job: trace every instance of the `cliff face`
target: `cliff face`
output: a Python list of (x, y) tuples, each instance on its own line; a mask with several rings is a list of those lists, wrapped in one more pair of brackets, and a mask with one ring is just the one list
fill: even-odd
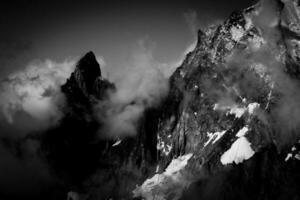
[(60, 178), (63, 188), (70, 191), (75, 191), (78, 193), (88, 194), (89, 199), (126, 198), (132, 197), (131, 191), (135, 188), (136, 183), (143, 181), (152, 169), (156, 160), (156, 129), (151, 126), (157, 123), (154, 110), (148, 110), (139, 127), (139, 136), (124, 138), (121, 140), (114, 140), (110, 138), (102, 138), (101, 124), (97, 119), (95, 111), (95, 106), (100, 102), (108, 99), (108, 93), (116, 90), (114, 84), (105, 79), (101, 75), (100, 67), (93, 53), (89, 52), (79, 60), (74, 71), (66, 82), (61, 88), (66, 98), (66, 106), (63, 108), (65, 116), (56, 127), (49, 130), (41, 136), (41, 151), (53, 170), (52, 171)]
[[(218, 26), (213, 26), (204, 32), (199, 31), (197, 47), (189, 53), (183, 63), (170, 78), (170, 93), (162, 107), (162, 114), (159, 120), (158, 141), (158, 173), (148, 179), (140, 186), (134, 190), (134, 195), (150, 199), (271, 199), (300, 198), (298, 187), (299, 177), (296, 172), (299, 165), (298, 143), (299, 133), (298, 120), (292, 130), (282, 120), (283, 116), (293, 118), (293, 110), (297, 110), (298, 104), (294, 104), (289, 109), (283, 110), (282, 105), (289, 104), (287, 99), (292, 98), (298, 101), (296, 96), (288, 94), (287, 90), (291, 90), (295, 93), (300, 92), (299, 83), (299, 2), (293, 1), (273, 2), (274, 16), (265, 16), (269, 8), (265, 1), (245, 10), (235, 12), (222, 24)], [(180, 163), (184, 163), (184, 167), (176, 168)], [(296, 87), (286, 83), (291, 81)], [(289, 123), (294, 120), (288, 119)], [(292, 152), (288, 153), (292, 147)]]
[[(92, 53), (87, 53), (79, 62), (74, 72), (62, 88), (67, 100), (64, 118), (59, 126), (48, 131), (43, 137), (42, 149), (47, 159), (68, 189), (84, 194), (82, 199), (129, 199), (133, 198), (156, 199), (300, 199), (299, 186), (300, 177), (298, 172), (299, 166), (299, 124), (297, 119), (299, 106), (298, 101), (300, 70), (300, 42), (299, 3), (291, 0), (273, 2), (271, 12), (263, 1), (243, 11), (235, 11), (223, 24), (212, 26), (198, 33), (198, 41), (195, 49), (188, 54), (182, 64), (169, 79), (170, 89), (167, 98), (156, 108), (147, 109), (139, 123), (137, 136), (125, 138), (121, 141), (99, 140), (101, 125), (94, 119), (93, 106), (99, 102), (107, 99), (107, 91), (116, 89), (114, 85), (101, 77), (100, 67)], [(71, 193), (70, 198), (75, 194)]]

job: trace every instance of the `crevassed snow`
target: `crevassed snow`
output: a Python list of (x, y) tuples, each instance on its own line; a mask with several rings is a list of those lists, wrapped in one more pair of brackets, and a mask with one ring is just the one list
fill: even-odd
[(152, 178), (146, 180), (142, 185), (137, 187), (133, 192), (133, 197), (142, 197), (146, 200), (165, 200), (167, 194), (172, 193), (176, 195), (172, 199), (176, 200), (176, 199), (180, 198), (180, 194), (185, 187), (186, 182), (184, 181), (183, 176), (181, 172), (187, 164), (189, 159), (194, 155), (190, 153), (179, 157), (173, 160), (168, 166), (163, 173), (159, 174), (155, 174)]
[(237, 132), (236, 137), (241, 137), (245, 135), (248, 131), (249, 130), (247, 126), (244, 127), (238, 131), (238, 134)]
[(221, 163), (224, 165), (228, 164), (233, 163), (233, 162), (237, 164), (242, 162), (245, 160), (247, 160), (253, 156), (255, 152), (253, 151), (251, 147), (251, 143), (243, 136), (242, 136), (236, 140), (231, 146), (230, 149), (225, 152), (221, 157)]
[(207, 135), (209, 139), (208, 139), (204, 145), (205, 146), (206, 146), (212, 141), (213, 144), (221, 138), (226, 132), (226, 130), (222, 131), (213, 133), (208, 132)]

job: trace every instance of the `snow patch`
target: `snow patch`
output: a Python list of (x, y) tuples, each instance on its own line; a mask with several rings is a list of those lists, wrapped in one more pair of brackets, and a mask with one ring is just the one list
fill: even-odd
[[(168, 144), (165, 144), (165, 143), (159, 135), (157, 137), (157, 142), (158, 140), (157, 145), (157, 150), (162, 152), (163, 154), (167, 156), (171, 152), (172, 148), (172, 146)], [(168, 138), (172, 137), (170, 136), (172, 135), (168, 135)]]
[(180, 156), (177, 158), (172, 160), (172, 161), (165, 170), (165, 175), (170, 175), (170, 176), (176, 173), (182, 169), (186, 166), (188, 161), (192, 156), (193, 154), (191, 153), (189, 154), (185, 154), (187, 155)]
[(291, 159), (295, 159), (300, 160), (300, 152), (297, 152), (297, 149), (294, 145), (291, 149), (290, 153), (288, 153), (285, 159), (285, 163), (286, 162)]
[(245, 30), (248, 30), (253, 27), (253, 23), (251, 18), (249, 17), (245, 17), (245, 19), (246, 23), (244, 27), (245, 27)]
[(207, 135), (208, 139), (209, 138), (205, 144), (204, 143), (204, 147), (206, 146), (212, 141), (213, 144), (221, 138), (226, 132), (226, 130), (224, 130), (224, 131), (212, 133), (208, 132)]
[[(218, 104), (218, 103), (214, 105), (213, 110), (220, 110), (225, 111), (226, 109), (226, 115), (230, 114), (235, 115), (236, 118), (240, 118), (247, 110), (249, 114), (254, 114), (257, 109), (259, 109), (260, 105), (259, 103), (254, 102), (249, 104), (248, 105), (247, 107), (243, 106), (240, 106), (236, 104), (230, 105), (226, 105), (226, 106)], [(243, 103), (245, 101), (247, 100), (243, 99)]]
[(118, 145), (123, 141), (119, 139), (111, 146), (113, 147)]
[(244, 128), (240, 129), (236, 135), (236, 137), (240, 137), (245, 136), (245, 135), (248, 131), (249, 130), (248, 127), (242, 127)]
[(244, 35), (244, 31), (242, 27), (241, 26), (235, 27), (237, 26), (233, 26), (230, 30), (231, 35), (233, 40), (235, 41), (239, 41)]
[(292, 154), (290, 153), (288, 153), (285, 159), (285, 163), (286, 162), (291, 158), (292, 158)]
[(242, 136), (239, 138), (231, 145), (230, 149), (225, 152), (221, 157), (221, 163), (224, 165), (230, 164), (234, 162), (235, 164), (241, 163), (245, 160), (247, 160), (253, 156), (255, 152), (253, 150), (251, 147), (251, 143), (243, 136)]
[(300, 160), (300, 154), (296, 154), (295, 157), (297, 160)]
[(133, 197), (141, 197), (146, 200), (163, 200), (167, 199), (167, 198), (170, 193), (174, 194), (173, 199), (175, 200), (180, 198), (182, 190), (189, 184), (184, 180), (184, 175), (180, 172), (185, 168), (187, 164), (189, 159), (191, 158), (193, 154), (189, 154), (183, 155), (177, 158), (172, 160), (172, 161), (168, 166), (163, 173), (159, 174), (155, 174), (152, 178), (146, 180), (141, 186), (137, 186), (133, 191)]
[(250, 103), (248, 106), (248, 112), (249, 114), (253, 114), (258, 108), (259, 110), (260, 104), (255, 102), (254, 103)]
[(214, 105), (213, 110), (227, 110), (226, 115), (230, 114), (234, 114), (237, 118), (239, 118), (245, 113), (246, 109), (247, 108), (241, 107), (239, 107), (239, 106), (235, 104), (226, 106), (222, 105), (221, 105), (217, 103), (217, 104)]
[(240, 108), (236, 106), (236, 107), (231, 108), (229, 112), (230, 114), (234, 114), (237, 118), (239, 118), (243, 115), (246, 110), (245, 108)]

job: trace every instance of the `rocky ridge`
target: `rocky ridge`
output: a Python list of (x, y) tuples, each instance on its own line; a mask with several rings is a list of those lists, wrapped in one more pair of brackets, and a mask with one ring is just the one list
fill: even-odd
[[(278, 125), (278, 109), (290, 93), (286, 93), (281, 87), (286, 80), (298, 83), (300, 73), (299, 58), (299, 36), (300, 32), (299, 3), (293, 0), (275, 1), (275, 21), (273, 26), (266, 26), (263, 19), (269, 19), (261, 14), (265, 5), (261, 2), (242, 11), (235, 11), (223, 24), (211, 26), (204, 31), (199, 31), (197, 44), (169, 79), (170, 88), (168, 96), (158, 107), (147, 109), (139, 124), (137, 136), (125, 138), (119, 141), (97, 139), (99, 127), (93, 112), (93, 106), (98, 102), (107, 99), (107, 91), (116, 90), (115, 85), (102, 78), (100, 67), (92, 52), (87, 53), (79, 62), (74, 72), (62, 88), (67, 100), (66, 115), (59, 126), (50, 130), (43, 136), (42, 151), (58, 176), (63, 180), (65, 187), (72, 191), (69, 196), (73, 200), (78, 193), (84, 199), (212, 199), (300, 199), (298, 183), (300, 178), (297, 172), (299, 168), (298, 129), (284, 130), (293, 134), (282, 135), (282, 126)], [(293, 92), (298, 91), (299, 87), (293, 87)], [(282, 137), (290, 137), (286, 143)]]
[[(275, 7), (278, 14), (278, 23), (275, 28), (278, 39), (275, 44), (267, 38), (258, 23), (254, 22), (263, 8), (263, 2), (242, 11), (234, 12), (222, 25), (209, 27), (205, 32), (199, 31), (198, 36), (198, 42), (196, 48), (187, 55), (183, 63), (170, 78), (171, 91), (164, 107), (163, 115), (159, 122), (158, 140), (159, 144), (158, 173), (134, 190), (134, 195), (143, 197), (147, 199), (284, 199), (288, 197), (299, 198), (298, 186), (299, 176), (295, 175), (299, 164), (294, 154), (290, 154), (286, 159), (286, 146), (280, 144), (281, 138), (276, 126), (273, 112), (279, 104), (284, 103), (278, 100), (284, 96), (279, 88), (282, 82), (275, 80), (268, 64), (280, 63), (280, 71), (297, 82), (299, 76), (298, 37), (299, 4), (295, 1), (278, 2)], [(192, 154), (185, 167), (166, 176), (167, 170), (170, 162)], [(273, 63), (264, 61), (256, 57), (256, 53), (265, 48), (267, 43), (272, 43), (268, 46), (270, 53), (265, 53), (266, 59), (277, 60)], [(297, 143), (297, 132), (294, 137), (291, 143)], [(238, 56), (248, 61), (240, 62)], [(232, 56), (239, 61), (230, 60)], [(294, 158), (290, 163), (284, 161)]]

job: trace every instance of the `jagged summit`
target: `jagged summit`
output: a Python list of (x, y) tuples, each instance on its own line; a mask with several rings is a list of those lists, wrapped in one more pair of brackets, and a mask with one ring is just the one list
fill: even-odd
[(98, 100), (106, 98), (106, 89), (115, 89), (115, 86), (107, 80), (101, 76), (101, 71), (99, 63), (97, 62), (95, 54), (91, 51), (83, 56), (77, 63), (74, 71), (64, 85), (62, 85), (62, 91), (65, 95), (68, 103), (68, 111), (80, 117), (84, 116), (87, 112), (88, 109), (90, 113), (91, 108)]
[(101, 72), (99, 63), (98, 63), (94, 54), (91, 50), (90, 52), (86, 53), (79, 61), (74, 72), (74, 75), (80, 87), (88, 93), (86, 94), (90, 94), (94, 88), (94, 84), (96, 79), (99, 77), (101, 77)]
[[(142, 198), (147, 200), (160, 199), (182, 200), (189, 199), (201, 200), (222, 199), (226, 200), (239, 199), (300, 199), (299, 188), (300, 140), (291, 148), (278, 152), (275, 134), (277, 130), (273, 123), (274, 119), (271, 113), (285, 103), (279, 97), (284, 95), (272, 77), (267, 66), (274, 64), (267, 61), (272, 56), (264, 51), (267, 58), (250, 60), (246, 53), (252, 49), (254, 53), (269, 42), (252, 18), (259, 8), (258, 4), (245, 10), (234, 12), (224, 23), (209, 27), (205, 32), (199, 31), (197, 45), (186, 57), (182, 64), (170, 78), (170, 89), (167, 98), (155, 109), (146, 111), (139, 123), (138, 133), (136, 137), (123, 139), (115, 143), (104, 140), (98, 143), (93, 139), (96, 132), (93, 122), (92, 108), (95, 101), (103, 99), (108, 88), (114, 88), (113, 84), (101, 77), (100, 67), (93, 52), (89, 52), (79, 60), (75, 70), (62, 89), (68, 101), (67, 105), (71, 114), (67, 116), (63, 125), (49, 135), (56, 138), (47, 141), (49, 156), (53, 162), (63, 166), (63, 172), (73, 178), (84, 172), (78, 183), (87, 182), (91, 185), (72, 184), (79, 188), (78, 192), (83, 191), (93, 200)], [(281, 24), (277, 24), (279, 33), (283, 35), (273, 50), (280, 67), (285, 67), (284, 76), (299, 77), (300, 42), (298, 37), (291, 37), (297, 34), (300, 9), (296, 1), (285, 0), (280, 14)], [(235, 52), (241, 52), (234, 57), (238, 64), (229, 65), (225, 60)], [(87, 171), (85, 167), (92, 167), (91, 172)], [(295, 33), (287, 35), (287, 31)], [(75, 166), (75, 171), (69, 170)]]
[(92, 75), (95, 77), (101, 76), (101, 71), (99, 63), (97, 62), (95, 54), (91, 51), (89, 51), (80, 59), (76, 67), (84, 74), (82, 75), (92, 77)]
[(113, 84), (109, 83), (109, 81), (104, 79), (101, 74), (100, 64), (97, 62), (95, 54), (91, 51), (90, 51), (84, 55), (78, 62), (74, 71), (71, 75), (69, 79), (67, 80), (66, 84), (62, 86), (63, 91), (67, 94), (67, 96), (72, 96), (72, 94), (68, 95), (69, 91), (70, 92), (77, 90), (77, 92), (87, 97), (91, 95), (100, 98), (100, 94), (103, 88), (114, 87)]

